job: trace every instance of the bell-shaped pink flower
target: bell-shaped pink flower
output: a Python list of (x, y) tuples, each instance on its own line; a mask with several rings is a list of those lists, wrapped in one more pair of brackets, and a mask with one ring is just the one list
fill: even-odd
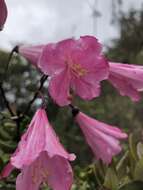
[(76, 158), (74, 154), (68, 154), (61, 144), (53, 129), (50, 125), (47, 118), (45, 111), (43, 109), (39, 109), (36, 113), (31, 122), (28, 129), (24, 135), (23, 135), (21, 140), (15, 153), (11, 156), (10, 162), (2, 172), (1, 177), (6, 177), (11, 171), (15, 167), (21, 170), (21, 172), (18, 176), (16, 182), (16, 190), (38, 190), (42, 182), (48, 183), (49, 186), (54, 190), (70, 190), (72, 185), (73, 177), (72, 169), (68, 161), (72, 161)]
[(21, 174), (18, 175), (16, 182), (16, 190), (38, 190), (41, 183), (44, 182), (48, 184), (53, 190), (70, 190), (72, 185), (72, 178), (73, 178), (72, 174), (72, 170), (70, 165), (68, 161), (64, 158), (60, 156), (55, 156), (52, 158), (49, 157), (46, 152), (42, 152), (40, 156), (29, 166), (25, 166), (22, 170)]
[(22, 45), (20, 46), (18, 46), (18, 53), (28, 60), (29, 61), (35, 66), (37, 67), (38, 66), (37, 64), (42, 53), (43, 49), (45, 46), (45, 45), (30, 46)]
[(58, 105), (62, 106), (67, 105), (71, 103), (71, 99), (70, 90), (77, 95), (86, 100), (90, 100), (100, 95), (100, 82), (108, 78), (108, 63), (103, 57), (101, 53), (102, 48), (100, 44), (96, 38), (91, 36), (84, 36), (77, 40), (73, 39), (69, 39), (58, 42), (59, 43), (45, 45), (40, 54), (36, 52), (34, 48), (27, 48), (19, 47), (19, 53), (33, 62), (37, 64), (35, 65), (40, 68), (43, 73), (51, 77), (49, 84), (49, 92), (51, 96)]
[(141, 97), (140, 96), (140, 91), (143, 91), (143, 66), (137, 65), (123, 64), (121, 63), (109, 62), (109, 69), (110, 73), (109, 75), (109, 79), (108, 79), (111, 84), (120, 92), (120, 95), (124, 96), (128, 96), (134, 101), (139, 101)]
[(8, 12), (7, 13), (7, 8), (6, 4), (4, 0), (0, 0), (0, 30), (2, 30), (6, 20)]
[(101, 159), (104, 163), (108, 164), (111, 163), (112, 159), (112, 157), (120, 153), (121, 151), (121, 147), (119, 143), (119, 139), (123, 139), (127, 138), (127, 134), (122, 132), (119, 128), (112, 126), (102, 122), (98, 121), (95, 119), (89, 117), (83, 113), (81, 112), (80, 112), (76, 114), (75, 119), (76, 121), (79, 125), (87, 141), (87, 142), (91, 148), (97, 160)]

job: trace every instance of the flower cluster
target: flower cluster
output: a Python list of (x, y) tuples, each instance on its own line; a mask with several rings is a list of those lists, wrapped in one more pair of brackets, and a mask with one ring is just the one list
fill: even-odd
[[(18, 176), (16, 182), (16, 190), (38, 190), (40, 186), (43, 182), (48, 184), (53, 190), (70, 190), (72, 185), (73, 179), (73, 173), (69, 161), (72, 161), (76, 158), (74, 154), (69, 154), (63, 147), (60, 143), (59, 139), (53, 129), (48, 120), (47, 115), (44, 108), (38, 109), (29, 125), (27, 131), (23, 135), (20, 141), (16, 150), (11, 157), (10, 161), (7, 165), (3, 170), (0, 177), (1, 178), (7, 177), (12, 171), (15, 168), (19, 169), (21, 172)], [(101, 159), (104, 163), (108, 164), (111, 163), (112, 157), (120, 152), (121, 148), (119, 144), (119, 139), (123, 139), (127, 138), (127, 134), (122, 132), (121, 130), (117, 128), (101, 122), (91, 118), (87, 116), (75, 108), (73, 107), (72, 109), (75, 120), (79, 125), (89, 145), (93, 151), (97, 159)]]
[(28, 59), (31, 63), (41, 70), (44, 74), (49, 76), (50, 80), (48, 89), (51, 96), (56, 103), (60, 106), (64, 106), (70, 104), (72, 101), (73, 95), (77, 95), (85, 100), (90, 100), (99, 96), (100, 95), (101, 87), (100, 83), (104, 80), (107, 80), (119, 91), (120, 95), (130, 97), (134, 101), (139, 101), (141, 97), (140, 96), (140, 92), (143, 91), (143, 66), (128, 64), (121, 63), (111, 62), (106, 59), (102, 53), (102, 46), (95, 37), (91, 36), (82, 36), (79, 40), (71, 39), (64, 40), (54, 44), (43, 45), (37, 46), (20, 46), (18, 49), (19, 54), (23, 56)]
[[(129, 96), (134, 101), (138, 101), (140, 98), (140, 91), (143, 91), (143, 67), (141, 66), (112, 62), (108, 61), (102, 53), (102, 46), (94, 36), (83, 36), (77, 40), (72, 38), (61, 41), (57, 43), (52, 43), (44, 45), (32, 46), (28, 46), (22, 45), (16, 48), (17, 52), (28, 60), (42, 72), (49, 77), (49, 81), (48, 92), (55, 103), (60, 106), (69, 106), (71, 107), (75, 122), (79, 125), (87, 142), (94, 154), (97, 160), (101, 160), (106, 164), (111, 163), (113, 157), (121, 152), (120, 140), (127, 138), (127, 134), (123, 132), (118, 128), (107, 124), (92, 118), (83, 113), (72, 105), (74, 96), (78, 96), (84, 100), (91, 100), (99, 96), (101, 92), (101, 82), (104, 80), (108, 80), (119, 92), (123, 96)], [(75, 159), (75, 155), (67, 152), (61, 144), (53, 128), (49, 123), (46, 112), (43, 108), (39, 108), (35, 114), (27, 130), (22, 137), (15, 152), (11, 156), (10, 161), (1, 174), (1, 178), (8, 176), (14, 168), (20, 169), (20, 173), (17, 178), (16, 183), (16, 190), (38, 190), (43, 182), (48, 184), (53, 190), (70, 190), (73, 182), (73, 173), (69, 161), (73, 161)], [(2, 28), (5, 22), (7, 15), (7, 10), (4, 0), (0, 0), (0, 28)]]

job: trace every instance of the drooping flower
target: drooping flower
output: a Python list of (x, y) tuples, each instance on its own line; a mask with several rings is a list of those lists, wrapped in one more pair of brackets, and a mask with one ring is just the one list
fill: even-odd
[(0, 0), (0, 30), (2, 30), (6, 20), (8, 12), (7, 14), (7, 8), (6, 4), (4, 0)]
[(140, 96), (140, 91), (143, 91), (143, 66), (126, 64), (119, 63), (113, 62), (109, 62), (109, 69), (110, 73), (109, 75), (109, 79), (108, 79), (111, 84), (120, 92), (120, 95), (124, 96), (128, 96), (134, 101), (139, 101), (141, 97)]
[(31, 122), (28, 129), (24, 135), (23, 135), (21, 140), (16, 151), (12, 156), (8, 165), (4, 170), (1, 175), (1, 177), (6, 177), (11, 171), (15, 167), (21, 170), (21, 172), (18, 176), (16, 182), (16, 190), (38, 190), (41, 183), (43, 182), (47, 183), (54, 190), (70, 190), (72, 184), (73, 176), (72, 170), (70, 165), (68, 161), (71, 161), (75, 159), (75, 154), (68, 154), (60, 143), (58, 138), (49, 123), (45, 112), (43, 109), (39, 109), (36, 113)]
[(35, 66), (38, 67), (38, 62), (41, 55), (44, 47), (46, 46), (44, 45), (30, 46), (22, 45), (18, 47), (18, 53), (28, 60), (29, 61)]
[(120, 153), (122, 149), (119, 143), (120, 143), (119, 140), (127, 138), (127, 134), (123, 132), (118, 128), (99, 121), (88, 116), (81, 112), (77, 113), (76, 114), (75, 119), (76, 121), (79, 125), (85, 137), (88, 144), (91, 148), (97, 160), (101, 159), (104, 163), (108, 164), (111, 163), (112, 159), (112, 157)]
[[(42, 48), (42, 53), (35, 55), (35, 49), (34, 54), (32, 53), (33, 49), (23, 49), (19, 47), (19, 53), (29, 59), (29, 58), (35, 63), (36, 61), (36, 66), (40, 68), (43, 73), (51, 77), (49, 84), (49, 92), (51, 96), (58, 105), (62, 106), (67, 105), (71, 103), (71, 98), (70, 89), (77, 95), (86, 100), (90, 100), (100, 95), (100, 82), (108, 78), (108, 63), (103, 57), (101, 53), (101, 49), (102, 49), (100, 44), (96, 38), (91, 36), (82, 36), (79, 40), (71, 39), (64, 40), (54, 44), (49, 44)], [(36, 60), (38, 56), (38, 61)], [(34, 57), (34, 62), (33, 60)]]

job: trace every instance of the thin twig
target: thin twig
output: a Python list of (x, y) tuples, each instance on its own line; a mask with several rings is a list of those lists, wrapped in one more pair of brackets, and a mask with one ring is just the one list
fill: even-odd
[(40, 80), (40, 85), (36, 92), (35, 92), (33, 97), (28, 104), (27, 108), (25, 110), (22, 115), (24, 116), (26, 113), (27, 115), (27, 113), (30, 109), (32, 105), (38, 96), (39, 93), (43, 87), (44, 84), (48, 77), (49, 76), (43, 75)]
[(6, 66), (3, 76), (2, 81), (0, 83), (0, 89), (1, 95), (4, 101), (5, 105), (10, 113), (12, 115), (10, 116), (15, 116), (15, 115), (12, 110), (10, 106), (9, 100), (8, 102), (6, 95), (5, 96), (5, 92), (3, 86), (3, 82), (5, 77), (6, 77), (9, 65), (12, 58), (14, 52), (17, 52), (18, 48), (18, 46), (15, 46), (12, 50), (10, 54), (9, 55)]
[(77, 107), (71, 104), (69, 104), (69, 106), (71, 109), (73, 117), (75, 117), (80, 111), (81, 110)]
[(11, 115), (11, 116), (15, 116), (15, 115), (12, 110), (10, 106), (9, 101), (8, 101), (6, 96), (5, 93), (4, 89), (3, 88), (2, 83), (0, 83), (0, 89), (1, 95), (5, 104), (6, 107)]
[(18, 52), (18, 46), (15, 46), (12, 50), (10, 54), (9, 55), (8, 59), (5, 70), (4, 76), (7, 75), (8, 68), (13, 55), (15, 52)]

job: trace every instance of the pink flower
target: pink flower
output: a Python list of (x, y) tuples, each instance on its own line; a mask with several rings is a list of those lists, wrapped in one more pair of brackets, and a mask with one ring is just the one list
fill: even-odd
[(29, 46), (22, 45), (18, 47), (18, 53), (24, 57), (29, 61), (35, 66), (37, 67), (38, 61), (42, 53), (44, 47), (45, 47), (44, 45), (30, 46)]
[(0, 30), (2, 30), (6, 20), (7, 16), (8, 12), (7, 14), (7, 9), (6, 4), (4, 0), (0, 0)]
[(109, 62), (109, 69), (110, 73), (108, 81), (119, 91), (122, 96), (129, 96), (133, 101), (137, 101), (141, 99), (139, 91), (143, 91), (143, 66), (135, 65), (123, 64), (121, 63)]
[(51, 188), (55, 190), (69, 190), (71, 189), (72, 181), (72, 170), (70, 165), (66, 159), (57, 155), (52, 158), (49, 157), (46, 152), (42, 152), (40, 157), (36, 160), (29, 166), (24, 167), (21, 174), (17, 177), (16, 184), (16, 190), (38, 190), (41, 183), (42, 182), (48, 183)]
[[(95, 37), (89, 36), (85, 36), (77, 40), (73, 39), (69, 39), (61, 41), (55, 44), (49, 44), (42, 48), (38, 48), (38, 52), (32, 47), (27, 48), (19, 47), (19, 53), (33, 62), (36, 66), (40, 68), (43, 73), (51, 77), (49, 84), (49, 92), (51, 96), (55, 101), (58, 105), (62, 106), (67, 105), (71, 103), (71, 98), (70, 91), (72, 88), (73, 92), (82, 98), (86, 100), (90, 100), (100, 95), (100, 82), (108, 78), (108, 64), (101, 54), (101, 46)], [(40, 54), (38, 53), (40, 49)]]
[(1, 175), (2, 177), (6, 177), (11, 171), (15, 167), (21, 170), (21, 174), (18, 175), (16, 182), (16, 190), (38, 190), (41, 183), (43, 182), (47, 183), (54, 190), (70, 190), (72, 183), (73, 179), (73, 175), (71, 167), (68, 161), (72, 161), (76, 158), (74, 154), (68, 154), (60, 143), (58, 138), (49, 123), (45, 112), (43, 109), (39, 109), (36, 113), (31, 122), (28, 129), (24, 135), (23, 135), (21, 140), (16, 151), (12, 156), (10, 162), (3, 171)]
[(77, 95), (86, 100), (90, 100), (100, 95), (100, 82), (108, 77), (108, 64), (103, 58), (101, 54), (101, 46), (97, 40), (97, 39), (91, 36), (84, 36), (78, 40), (70, 39), (64, 40), (50, 46), (46, 46), (43, 51), (43, 52), (39, 61), (39, 66), (44, 73), (45, 74), (51, 76), (51, 79), (49, 85), (49, 92), (51, 96), (55, 101), (55, 102), (61, 106), (67, 105), (71, 102), (70, 97), (70, 89), (72, 89)]
[(76, 121), (79, 125), (87, 141), (93, 152), (94, 153), (97, 160), (100, 159), (105, 163), (109, 164), (112, 161), (112, 157), (116, 155), (121, 152), (121, 147), (119, 144), (119, 139), (123, 139), (127, 138), (127, 134), (122, 132), (119, 128), (115, 127), (112, 126), (96, 120), (92, 118), (88, 117), (88, 116), (81, 112), (77, 113), (76, 114), (76, 118), (75, 116)]

